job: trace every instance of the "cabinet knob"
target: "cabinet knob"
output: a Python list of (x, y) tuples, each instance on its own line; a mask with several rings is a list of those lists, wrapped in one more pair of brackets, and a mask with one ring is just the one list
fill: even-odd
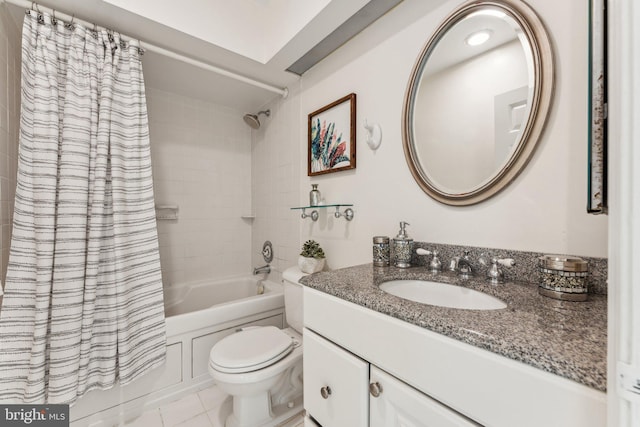
[(370, 383), (369, 388), (370, 394), (374, 397), (379, 397), (383, 390), (381, 385), (377, 382), (373, 382), (375, 383)]
[(323, 398), (326, 399), (331, 395), (331, 390), (329, 386), (325, 386), (320, 389), (320, 393)]

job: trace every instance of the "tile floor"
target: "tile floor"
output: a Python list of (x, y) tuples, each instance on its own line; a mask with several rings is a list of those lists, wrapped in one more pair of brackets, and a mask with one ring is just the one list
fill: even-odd
[[(212, 386), (186, 396), (178, 400), (169, 403), (159, 408), (147, 411), (137, 418), (125, 424), (126, 427), (224, 427), (224, 421), (219, 413), (228, 413), (232, 404), (231, 398), (216, 387)], [(283, 423), (279, 427), (303, 427), (303, 414), (301, 414)]]

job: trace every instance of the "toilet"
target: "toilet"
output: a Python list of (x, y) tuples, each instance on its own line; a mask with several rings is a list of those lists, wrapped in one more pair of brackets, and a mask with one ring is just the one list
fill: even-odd
[(232, 396), (233, 408), (225, 423), (225, 427), (241, 427), (274, 426), (291, 417), (302, 410), (302, 287), (298, 282), (304, 275), (297, 266), (283, 271), (283, 281), (286, 319), (289, 327), (281, 330), (273, 326), (248, 327), (217, 342), (210, 351), (208, 370), (221, 390)]

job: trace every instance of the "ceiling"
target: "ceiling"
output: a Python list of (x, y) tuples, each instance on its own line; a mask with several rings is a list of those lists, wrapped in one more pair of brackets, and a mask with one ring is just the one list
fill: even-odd
[[(164, 48), (196, 60), (281, 88), (293, 87), (298, 84), (300, 74), (326, 56), (402, 0), (180, 0), (46, 0), (38, 0), (41, 5), (114, 30), (147, 43)], [(150, 87), (212, 102), (245, 112), (253, 112), (280, 95), (197, 67), (165, 56), (147, 49), (143, 58), (146, 84)], [(12, 15), (21, 22), (24, 8), (9, 5)], [(302, 67), (294, 68), (299, 74), (285, 71), (307, 55)], [(319, 52), (316, 46), (323, 46)]]

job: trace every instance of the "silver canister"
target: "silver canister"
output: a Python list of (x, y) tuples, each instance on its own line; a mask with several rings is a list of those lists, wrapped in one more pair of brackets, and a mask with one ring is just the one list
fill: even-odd
[(373, 239), (373, 265), (377, 267), (385, 267), (390, 265), (390, 241), (389, 237), (385, 236), (374, 236)]
[(412, 249), (413, 251), (413, 243), (412, 239), (398, 240), (400, 239), (394, 239), (394, 264), (396, 267), (405, 268), (411, 267)]
[(539, 268), (540, 274), (539, 293), (545, 296), (561, 300), (574, 301), (586, 301), (588, 294), (588, 261), (581, 259), (583, 258), (558, 255), (546, 255), (539, 257)]
[(318, 189), (318, 184), (312, 184), (312, 189), (309, 194), (309, 203), (312, 207), (320, 205), (321, 195), (320, 191)]
[(406, 227), (409, 223), (402, 221), (400, 223), (400, 229), (398, 235), (393, 240), (393, 248), (394, 266), (402, 268), (407, 268), (411, 266), (411, 262), (413, 247), (413, 239), (409, 237), (406, 231)]

